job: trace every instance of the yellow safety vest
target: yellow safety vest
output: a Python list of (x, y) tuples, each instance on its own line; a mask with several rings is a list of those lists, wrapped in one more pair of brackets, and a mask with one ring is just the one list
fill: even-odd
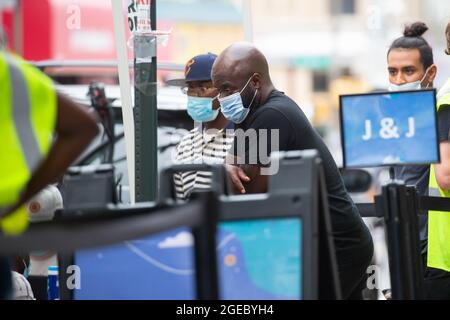
[[(437, 211), (429, 211), (428, 220), (428, 258), (427, 265), (430, 267), (443, 270), (450, 272), (450, 213)], [(435, 166), (431, 165), (430, 175), (429, 192), (429, 196), (450, 198), (450, 190), (442, 190), (438, 184), (435, 175)], [(450, 92), (444, 95), (438, 100), (438, 112), (442, 106), (450, 105)]]
[[(57, 112), (57, 97), (52, 81), (41, 72), (24, 61), (5, 52), (0, 51), (0, 212), (5, 212), (7, 208), (15, 204), (26, 187), (33, 173), (47, 154), (52, 144), (52, 138), (56, 122)], [(0, 230), (9, 235), (16, 235), (24, 231), (28, 225), (28, 215), (25, 205), (7, 217), (0, 220)]]

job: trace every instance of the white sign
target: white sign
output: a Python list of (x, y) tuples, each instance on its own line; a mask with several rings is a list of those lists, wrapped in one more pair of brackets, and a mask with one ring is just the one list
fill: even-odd
[(131, 32), (136, 33), (146, 33), (151, 31), (151, 23), (150, 16), (151, 0), (130, 0), (128, 7), (128, 22)]
[[(380, 122), (380, 128), (379, 135), (381, 139), (387, 140), (396, 139), (400, 139), (401, 137), (398, 126), (396, 126), (394, 118), (383, 118)], [(372, 121), (367, 119), (365, 122), (365, 133), (362, 137), (363, 141), (368, 141), (373, 138)], [(415, 119), (412, 117), (408, 117), (408, 130), (404, 137), (408, 138), (414, 138), (415, 134)]]

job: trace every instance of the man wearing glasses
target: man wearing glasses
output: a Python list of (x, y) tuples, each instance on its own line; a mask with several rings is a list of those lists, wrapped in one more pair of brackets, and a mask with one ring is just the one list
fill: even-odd
[[(188, 97), (187, 110), (188, 114), (195, 122), (194, 129), (182, 139), (177, 148), (175, 162), (178, 164), (197, 164), (201, 163), (214, 164), (220, 164), (224, 163), (227, 153), (233, 143), (234, 138), (233, 130), (227, 129), (229, 122), (220, 111), (220, 105), (217, 99), (218, 91), (212, 84), (211, 75), (212, 67), (217, 57), (215, 54), (210, 53), (199, 55), (188, 61), (185, 68), (185, 78), (166, 81), (168, 85), (179, 86)], [(176, 196), (181, 200), (187, 200), (193, 191), (209, 189), (211, 184), (212, 173), (199, 171), (193, 172), (178, 173), (174, 175)]]

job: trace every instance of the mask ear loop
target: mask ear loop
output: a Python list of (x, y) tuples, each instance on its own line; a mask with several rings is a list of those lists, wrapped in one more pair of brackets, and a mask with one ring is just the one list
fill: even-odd
[[(252, 106), (257, 94), (259, 89), (256, 89), (254, 96), (251, 102), (248, 107), (245, 108), (249, 109)], [(257, 73), (254, 73), (250, 78), (247, 83), (241, 91), (240, 94), (243, 92), (250, 82), (251, 80)]]
[(259, 89), (256, 89), (254, 96), (250, 104), (247, 108), (248, 108), (249, 110), (252, 105), (255, 99)]
[(222, 104), (221, 106), (220, 99), (220, 93), (218, 93), (216, 97), (213, 98), (212, 103), (212, 107), (213, 105), (215, 100), (217, 100), (219, 104), (219, 108), (217, 109), (216, 110), (220, 112), (221, 112)]
[[(428, 75), (428, 73), (431, 67), (430, 67), (426, 70), (425, 74), (420, 82), (421, 84), (422, 87), (422, 84), (425, 80)], [(426, 89), (428, 89), (430, 87), (430, 83), (429, 82), (425, 88)]]
[(217, 100), (218, 103), (219, 101), (219, 108), (216, 110), (220, 110), (221, 108), (220, 102), (219, 97), (220, 99), (220, 94), (216, 95), (216, 96), (212, 98), (212, 103)]
[(248, 80), (246, 84), (243, 88), (239, 93), (239, 94), (243, 94), (242, 93), (247, 87), (252, 79), (257, 73), (254, 73)]
[(29, 269), (24, 259), (21, 259), (23, 264), (24, 264), (24, 269), (23, 274), (26, 278), (29, 274), (27, 273), (29, 273)]

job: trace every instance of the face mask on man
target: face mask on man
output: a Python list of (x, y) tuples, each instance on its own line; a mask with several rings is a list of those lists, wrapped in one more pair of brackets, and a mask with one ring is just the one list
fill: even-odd
[(194, 121), (203, 123), (208, 122), (214, 121), (217, 117), (219, 113), (219, 110), (213, 110), (213, 103), (214, 99), (205, 97), (196, 97), (188, 96), (188, 100), (187, 111), (189, 115)]
[[(390, 83), (389, 87), (389, 91), (393, 92), (400, 91), (409, 91), (420, 90), (424, 87), (422, 85), (423, 82), (426, 78), (428, 74), (429, 69), (427, 69), (422, 79), (414, 82), (398, 85), (391, 83)], [(430, 86), (429, 82), (425, 88), (425, 89), (429, 87)]]
[(251, 76), (242, 90), (226, 97), (218, 99), (220, 103), (221, 107), (221, 111), (224, 116), (229, 120), (236, 124), (240, 124), (245, 120), (248, 115), (258, 92), (257, 88), (252, 100), (248, 106), (244, 106), (241, 94), (247, 87), (255, 74)]
[(31, 270), (31, 260), (28, 266), (23, 258), (22, 260), (23, 264), (24, 264), (24, 268), (23, 275), (25, 278), (28, 278), (30, 274)]

